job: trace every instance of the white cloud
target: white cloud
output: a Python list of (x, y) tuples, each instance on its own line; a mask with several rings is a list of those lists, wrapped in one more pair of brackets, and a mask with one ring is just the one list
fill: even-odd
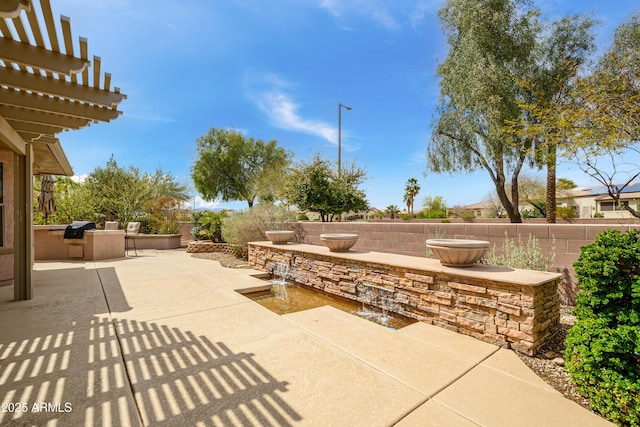
[(288, 92), (295, 86), (291, 83), (273, 74), (260, 74), (252, 73), (247, 75), (247, 88), (251, 97), (262, 111), (266, 114), (274, 126), (284, 129), (316, 136), (336, 146), (338, 140), (337, 129), (330, 123), (320, 120), (316, 120), (302, 117), (299, 111), (301, 107)]
[(412, 165), (419, 165), (424, 167), (426, 165), (427, 161), (426, 149), (421, 149), (423, 150), (412, 152), (407, 162), (407, 164)]
[(207, 209), (212, 210), (220, 205), (220, 201), (216, 200), (217, 201), (207, 201), (203, 200), (201, 196), (198, 195), (184, 203), (190, 205), (187, 207), (198, 209)]
[(337, 144), (337, 130), (331, 125), (322, 121), (302, 118), (298, 112), (299, 106), (290, 96), (277, 90), (264, 93), (259, 105), (262, 110), (269, 116), (275, 126), (286, 129), (314, 135), (334, 144)]
[(391, 14), (384, 2), (380, 0), (353, 0), (346, 2), (339, 0), (321, 0), (320, 7), (325, 9), (332, 15), (339, 19), (344, 19), (348, 15), (354, 14), (364, 16), (389, 29), (394, 29), (400, 26), (396, 20)]
[(410, 2), (404, 2), (377, 0), (353, 0), (346, 2), (343, 0), (321, 0), (320, 7), (324, 9), (340, 21), (346, 21), (351, 16), (360, 16), (373, 21), (379, 25), (388, 29), (394, 30), (400, 28), (408, 22), (414, 29), (425, 17), (428, 14), (436, 13), (442, 4), (442, 0), (422, 0)]

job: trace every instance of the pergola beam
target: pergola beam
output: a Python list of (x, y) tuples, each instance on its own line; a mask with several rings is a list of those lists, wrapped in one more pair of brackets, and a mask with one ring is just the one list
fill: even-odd
[(114, 107), (120, 103), (125, 97), (125, 95), (101, 90), (96, 88), (87, 87), (62, 80), (48, 78), (43, 76), (22, 72), (18, 70), (0, 67), (0, 81), (2, 84), (12, 88), (38, 93), (80, 102), (108, 107)]
[(8, 147), (13, 151), (21, 155), (25, 155), (26, 151), (26, 145), (24, 140), (20, 136), (2, 116), (0, 116), (0, 143), (2, 143)]
[(7, 61), (16, 63), (26, 67), (27, 66), (67, 76), (82, 72), (85, 68), (89, 66), (89, 61), (60, 53), (55, 52), (39, 47), (11, 40), (4, 38), (0, 38), (0, 59)]
[(35, 95), (8, 89), (0, 89), (0, 104), (29, 109), (44, 112), (48, 112), (96, 121), (110, 121), (117, 118), (122, 113), (114, 109), (102, 108), (86, 104), (82, 104), (44, 96), (39, 96)]
[(66, 129), (80, 129), (90, 124), (92, 120), (64, 115), (55, 114), (47, 112), (37, 111), (0, 104), (0, 116), (1, 116), (10, 121), (16, 121), (46, 125), (56, 126), (60, 126)]
[(30, 132), (40, 134), (48, 134), (53, 135), (61, 132), (65, 129), (63, 127), (32, 123), (9, 120), (6, 121), (19, 133), (22, 132)]

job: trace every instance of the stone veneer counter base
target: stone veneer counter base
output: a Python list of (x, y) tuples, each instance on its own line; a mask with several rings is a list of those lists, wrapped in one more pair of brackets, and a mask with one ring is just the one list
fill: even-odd
[(288, 264), (293, 267), (291, 276), (297, 283), (354, 300), (369, 302), (362, 295), (363, 287), (385, 288), (385, 296), (392, 295), (394, 312), (507, 348), (531, 355), (545, 342), (559, 322), (559, 303), (558, 286), (561, 280), (561, 274), (481, 265), (465, 268), (443, 267), (438, 260), (426, 258), (366, 251), (331, 252), (325, 247), (303, 244), (273, 245), (269, 242), (251, 242), (249, 246), (249, 265), (257, 270), (272, 271), (276, 262)]

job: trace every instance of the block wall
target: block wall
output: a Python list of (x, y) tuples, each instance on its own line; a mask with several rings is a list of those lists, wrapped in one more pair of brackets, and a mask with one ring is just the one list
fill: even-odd
[(573, 267), (573, 263), (578, 259), (582, 246), (593, 242), (598, 234), (607, 229), (617, 229), (622, 232), (640, 228), (637, 224), (546, 224), (525, 223), (521, 224), (501, 223), (463, 223), (388, 222), (336, 222), (332, 223), (310, 222), (301, 222), (305, 235), (305, 243), (321, 245), (320, 233), (358, 233), (359, 237), (353, 250), (367, 250), (415, 256), (425, 256), (425, 240), (432, 238), (460, 238), (486, 240), (500, 250), (506, 238), (521, 238), (525, 244), (530, 235), (536, 237), (542, 251), (547, 255), (551, 252), (555, 253), (552, 271), (561, 273), (564, 277), (559, 287), (559, 293), (562, 304), (575, 305), (578, 286)]

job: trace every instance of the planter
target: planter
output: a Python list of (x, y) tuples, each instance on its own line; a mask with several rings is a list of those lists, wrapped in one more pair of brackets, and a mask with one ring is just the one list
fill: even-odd
[(294, 237), (294, 231), (282, 230), (275, 230), (271, 231), (265, 231), (266, 237), (274, 244), (285, 244)]
[(136, 241), (136, 249), (154, 249), (163, 250), (180, 248), (182, 235), (178, 234), (139, 234), (134, 237)]
[(349, 250), (356, 242), (358, 238), (358, 234), (336, 233), (330, 233), (326, 234), (321, 234), (320, 238), (324, 245), (328, 247), (331, 252), (344, 252)]
[(426, 241), (426, 245), (436, 258), (439, 259), (443, 266), (458, 267), (471, 267), (485, 255), (489, 248), (490, 242), (479, 240), (451, 239), (430, 239)]

